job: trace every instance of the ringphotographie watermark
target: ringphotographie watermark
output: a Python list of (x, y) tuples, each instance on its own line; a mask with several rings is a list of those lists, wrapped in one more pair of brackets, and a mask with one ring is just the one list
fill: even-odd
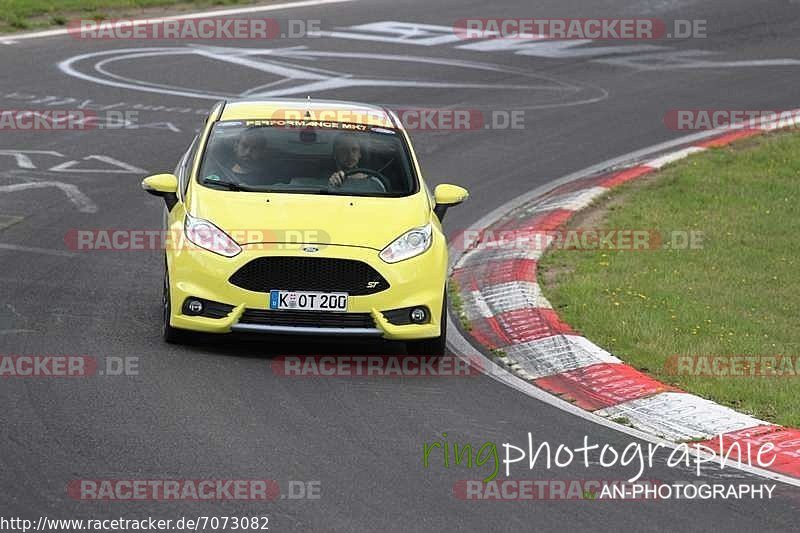
[(515, 39), (572, 40), (653, 40), (699, 38), (707, 38), (707, 21), (703, 19), (686, 20), (680, 19), (670, 21), (657, 18), (507, 18), (478, 17), (460, 19), (453, 25), (454, 33), (461, 39)]
[(482, 469), (487, 475), (481, 480), (488, 483), (502, 475), (507, 478), (512, 476), (512, 466), (526, 466), (531, 471), (538, 466), (549, 470), (553, 468), (568, 468), (573, 465), (581, 465), (588, 469), (592, 464), (604, 468), (629, 467), (637, 471), (626, 482), (633, 483), (641, 480), (647, 468), (653, 468), (657, 453), (669, 453), (666, 464), (670, 468), (691, 468), (699, 478), (710, 465), (717, 465), (721, 471), (729, 465), (768, 468), (776, 461), (775, 443), (765, 441), (754, 448), (753, 443), (747, 441), (744, 451), (738, 442), (727, 448), (722, 434), (713, 448), (706, 442), (681, 443), (672, 448), (660, 443), (647, 443), (646, 448), (640, 442), (631, 442), (620, 450), (615, 445), (589, 442), (589, 436), (584, 436), (582, 446), (573, 447), (563, 444), (552, 444), (548, 441), (543, 441), (535, 445), (533, 435), (530, 431), (527, 435), (527, 443), (519, 446), (506, 442), (499, 446), (493, 441), (487, 441), (479, 445), (464, 444), (451, 440), (445, 432), (439, 438), (422, 444), (422, 468), (430, 468), (432, 461), (445, 468), (455, 467)]

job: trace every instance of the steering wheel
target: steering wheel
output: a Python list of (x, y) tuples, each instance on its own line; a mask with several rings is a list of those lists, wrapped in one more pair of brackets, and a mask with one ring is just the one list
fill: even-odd
[(385, 175), (378, 171), (371, 169), (358, 167), (345, 171), (344, 176), (345, 179), (356, 174), (365, 174), (370, 178), (372, 182), (377, 184), (382, 188), (382, 192), (388, 192), (390, 188), (390, 181)]

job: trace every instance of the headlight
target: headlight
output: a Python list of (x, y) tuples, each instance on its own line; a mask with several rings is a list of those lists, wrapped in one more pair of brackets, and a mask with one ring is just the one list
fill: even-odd
[(432, 227), (430, 223), (422, 227), (410, 230), (398, 238), (381, 251), (379, 255), (386, 263), (394, 263), (418, 256), (430, 248), (432, 241)]
[(187, 212), (184, 227), (185, 234), (188, 240), (199, 247), (226, 257), (233, 257), (237, 255), (241, 252), (240, 246), (230, 237), (223, 231), (207, 220), (192, 217)]

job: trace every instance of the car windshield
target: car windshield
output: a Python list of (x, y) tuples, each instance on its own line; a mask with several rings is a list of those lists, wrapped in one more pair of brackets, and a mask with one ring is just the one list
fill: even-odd
[(254, 120), (250, 121), (222, 121), (215, 124), (209, 138), (197, 180), (203, 186), (225, 190), (260, 192), (276, 192), (365, 196), (405, 196), (418, 192), (417, 182), (411, 170), (408, 153), (400, 133), (393, 129), (354, 124), (342, 124), (333, 122)]

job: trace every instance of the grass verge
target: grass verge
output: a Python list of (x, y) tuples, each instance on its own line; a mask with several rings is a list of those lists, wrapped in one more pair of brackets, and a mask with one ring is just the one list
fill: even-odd
[(463, 307), (464, 305), (461, 296), (458, 282), (454, 279), (450, 278), (447, 285), (448, 298), (448, 302), (450, 306), (455, 312), (464, 331), (471, 331), (471, 326), (465, 312)]
[(800, 133), (781, 133), (762, 136), (694, 155), (653, 175), (617, 188), (569, 222), (571, 228), (655, 229), (663, 235), (673, 232), (702, 232), (702, 246), (698, 249), (657, 249), (642, 251), (552, 250), (540, 262), (540, 279), (547, 297), (561, 316), (583, 334), (633, 366), (685, 390), (775, 423), (800, 427), (799, 377), (707, 377), (672, 374), (664, 368), (670, 355), (725, 356), (729, 355), (784, 356), (800, 357), (800, 275), (800, 205), (798, 201), (800, 169)]
[(190, 11), (241, 4), (270, 3), (256, 0), (197, 0), (193, 1), (181, 0), (0, 0), (0, 33), (33, 30), (66, 25), (71, 19), (87, 18), (102, 20), (111, 18), (152, 17), (179, 13), (183, 11)]

